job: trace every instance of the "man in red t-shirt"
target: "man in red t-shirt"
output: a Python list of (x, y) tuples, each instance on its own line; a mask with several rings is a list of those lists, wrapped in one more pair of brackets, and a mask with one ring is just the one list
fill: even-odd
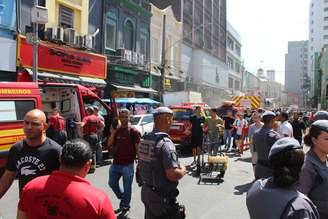
[(48, 121), (49, 127), (47, 131), (47, 136), (58, 143), (59, 145), (63, 146), (67, 139), (67, 134), (65, 129), (66, 127), (65, 123), (65, 119), (59, 114), (59, 109), (57, 108), (53, 108), (53, 111), (51, 116), (50, 116)]
[[(116, 129), (111, 128), (111, 135), (108, 141), (108, 146), (110, 150), (113, 157), (113, 163), (109, 170), (109, 185), (117, 197), (117, 198), (121, 200), (119, 208), (114, 213), (120, 213), (120, 217), (126, 217), (129, 213), (131, 198), (133, 177), (134, 175), (134, 161), (139, 155), (139, 145), (141, 136), (138, 130), (137, 130), (129, 126), (130, 114), (128, 109), (122, 109), (119, 114), (119, 118), (121, 126)], [(122, 176), (123, 178), (123, 190), (119, 185), (119, 181)]]
[(86, 142), (82, 140), (78, 139), (66, 142), (62, 150), (60, 171), (54, 171), (51, 175), (39, 177), (31, 181), (24, 187), (21, 198), (18, 205), (17, 219), (32, 219), (49, 218), (64, 219), (68, 218), (73, 219), (87, 218), (88, 219), (115, 219), (116, 217), (110, 201), (104, 192), (92, 186), (85, 178), (91, 166), (92, 151)]

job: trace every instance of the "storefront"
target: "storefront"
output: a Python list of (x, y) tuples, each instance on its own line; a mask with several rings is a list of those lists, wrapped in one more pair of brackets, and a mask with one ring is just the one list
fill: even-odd
[[(107, 68), (107, 60), (106, 56), (72, 48), (64, 45), (60, 45), (49, 42), (42, 42), (38, 45), (38, 77), (39, 81), (46, 81), (64, 83), (70, 83), (79, 84), (90, 87), (94, 87), (99, 93), (106, 85), (106, 81), (105, 83)], [(17, 39), (18, 48), (17, 53), (17, 65), (18, 69), (17, 76), (17, 81), (30, 81), (32, 80), (33, 52), (32, 44), (29, 44), (24, 36), (19, 35)]]

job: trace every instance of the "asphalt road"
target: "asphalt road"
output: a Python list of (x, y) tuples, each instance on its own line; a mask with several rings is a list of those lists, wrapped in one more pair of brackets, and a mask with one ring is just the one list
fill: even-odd
[[(198, 177), (193, 177), (192, 171), (180, 181), (179, 188), (180, 192), (179, 201), (187, 207), (187, 219), (211, 219), (215, 218), (226, 219), (243, 219), (249, 218), (245, 202), (246, 193), (253, 178), (252, 167), (250, 161), (250, 155), (247, 150), (241, 157), (229, 154), (229, 166), (224, 178), (220, 183), (205, 183), (198, 184)], [(14, 219), (16, 216), (16, 208), (18, 201), (18, 186), (16, 180), (10, 189), (0, 201), (0, 215), (5, 219)], [(104, 190), (111, 199), (114, 209), (118, 208), (119, 202), (107, 184), (108, 178), (108, 173), (109, 165), (96, 169), (96, 173), (88, 176), (93, 185)], [(132, 206), (129, 218), (134, 219), (143, 219), (144, 209), (140, 196), (140, 189), (134, 181), (132, 199)], [(182, 157), (179, 161), (184, 165), (191, 164), (192, 158), (188, 157)]]

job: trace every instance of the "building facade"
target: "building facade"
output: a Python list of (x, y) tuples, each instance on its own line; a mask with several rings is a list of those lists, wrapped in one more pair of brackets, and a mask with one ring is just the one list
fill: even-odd
[(288, 52), (285, 56), (285, 91), (289, 94), (299, 94), (299, 99), (298, 101), (301, 107), (304, 107), (308, 101), (309, 97), (309, 88), (307, 79), (308, 71), (308, 41), (293, 41), (288, 43)]
[(5, 55), (1, 58), (0, 67), (0, 81), (14, 81), (16, 78), (16, 73), (15, 75), (16, 69), (16, 43), (15, 36), (17, 33), (16, 5), (16, 1), (10, 0), (1, 0), (0, 15), (0, 51)]
[(242, 86), (241, 85), (243, 70), (241, 54), (241, 37), (238, 32), (234, 29), (232, 25), (228, 22), (227, 25), (227, 43), (226, 41), (227, 49), (227, 54), (226, 63), (228, 67), (229, 70), (228, 87), (232, 92), (240, 91)]
[(326, 46), (322, 51), (319, 58), (319, 62), (320, 70), (319, 69), (320, 78), (319, 80), (320, 84), (318, 88), (319, 92), (320, 90), (319, 97), (319, 98), (321, 106), (322, 109), (327, 110), (328, 108), (328, 46)]
[(164, 85), (165, 87), (165, 91), (178, 91), (184, 89), (184, 78), (182, 74), (181, 67), (182, 36), (182, 22), (178, 20), (173, 10), (171, 5), (167, 6), (168, 7), (162, 9), (158, 8), (155, 4), (151, 4), (151, 11), (152, 15), (151, 20), (151, 66), (151, 70), (152, 82), (153, 88), (158, 88), (160, 79), (160, 72), (159, 67), (162, 61), (162, 52), (163, 30), (163, 18), (165, 14), (165, 80)]
[(275, 81), (275, 70), (267, 70), (267, 79), (270, 81)]
[(311, 81), (312, 92), (312, 96), (315, 97), (315, 88), (314, 90), (315, 84), (315, 54), (320, 53), (323, 47), (328, 44), (328, 0), (311, 0), (309, 8), (309, 39), (308, 54), (309, 58), (308, 63), (308, 70)]
[(151, 8), (148, 0), (110, 0), (100, 1), (90, 0), (89, 2), (94, 4), (93, 12), (89, 16), (89, 33), (99, 28), (101, 37), (97, 39), (96, 44), (100, 47), (96, 47), (98, 52), (102, 52), (108, 57), (107, 74), (107, 85), (104, 94), (105, 97), (148, 97), (158, 93), (153, 89), (151, 89), (152, 79), (150, 73), (150, 30)]
[(244, 76), (244, 78), (243, 83), (244, 81), (243, 88), (243, 92), (247, 95), (259, 95), (260, 91), (260, 79), (254, 74), (248, 71), (245, 71)]

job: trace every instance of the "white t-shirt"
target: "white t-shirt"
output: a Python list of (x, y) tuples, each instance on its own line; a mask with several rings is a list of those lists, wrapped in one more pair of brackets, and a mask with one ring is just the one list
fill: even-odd
[(293, 130), (292, 126), (288, 121), (284, 121), (283, 124), (282, 122), (279, 128), (279, 134), (283, 137), (287, 136), (288, 137), (293, 137)]
[(242, 131), (243, 127), (247, 125), (247, 121), (245, 119), (239, 120), (241, 119), (236, 119), (233, 125), (237, 127), (237, 131), (236, 134), (238, 135), (242, 135)]

